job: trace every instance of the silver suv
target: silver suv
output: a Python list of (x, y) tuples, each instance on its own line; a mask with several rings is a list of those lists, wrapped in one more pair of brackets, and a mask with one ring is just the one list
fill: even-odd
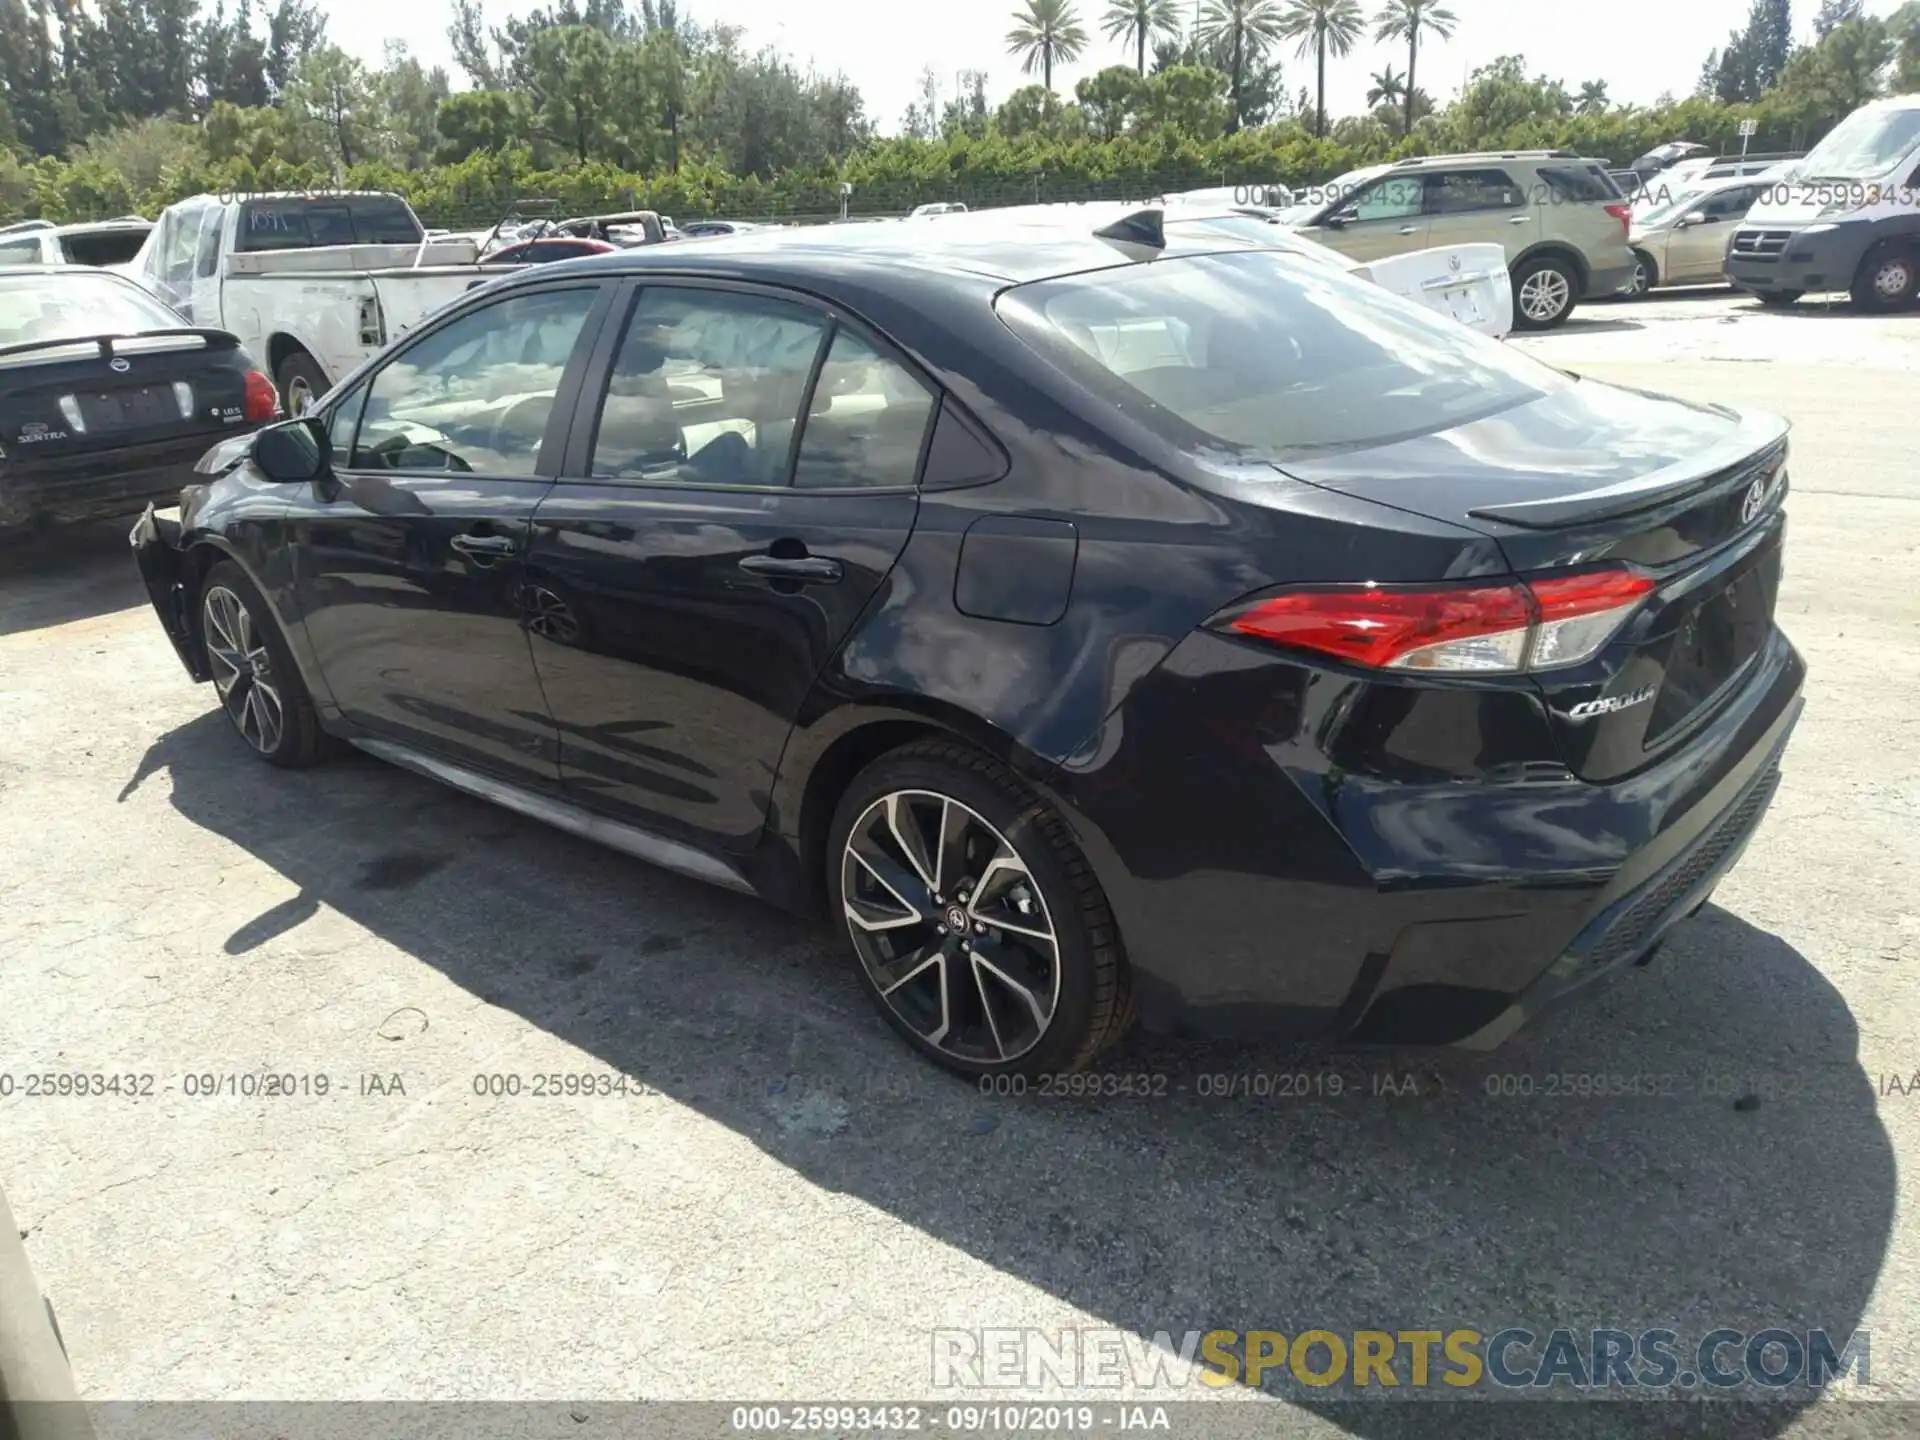
[(1513, 282), (1517, 327), (1542, 331), (1563, 323), (1581, 299), (1611, 296), (1631, 284), (1636, 268), (1628, 245), (1629, 203), (1603, 163), (1562, 150), (1488, 152), (1416, 158), (1354, 171), (1322, 186), (1307, 187), (1282, 220), (1300, 233), (1361, 262), (1372, 261), (1425, 248), (1489, 242), (1504, 246)]

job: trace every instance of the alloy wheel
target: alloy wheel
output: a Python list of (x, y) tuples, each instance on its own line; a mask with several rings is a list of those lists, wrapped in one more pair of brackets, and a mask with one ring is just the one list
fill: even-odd
[(229, 588), (217, 585), (209, 588), (203, 600), (203, 631), (216, 690), (227, 713), (244, 739), (263, 755), (271, 755), (279, 748), (285, 729), (285, 714), (281, 694), (272, 672), (271, 657), (242, 599)]
[(1519, 299), (1522, 311), (1534, 323), (1547, 323), (1556, 319), (1567, 307), (1571, 299), (1571, 288), (1567, 277), (1555, 269), (1547, 268), (1530, 273), (1522, 283)]
[(959, 1060), (988, 1066), (1014, 1060), (1032, 1049), (1049, 1030), (1059, 1002), (1061, 967), (1057, 935), (1039, 885), (1015, 847), (979, 813), (953, 798), (922, 789), (885, 794), (864, 809), (849, 831), (841, 863), (842, 902), (851, 940), (878, 994), (899, 1020), (927, 1044)]
[(287, 382), (286, 391), (287, 408), (290, 415), (295, 418), (303, 417), (312, 407), (315, 397), (311, 384), (302, 376), (296, 375)]
[(1649, 262), (1644, 258), (1636, 258), (1633, 277), (1627, 292), (1630, 297), (1642, 298), (1652, 290), (1653, 278)]

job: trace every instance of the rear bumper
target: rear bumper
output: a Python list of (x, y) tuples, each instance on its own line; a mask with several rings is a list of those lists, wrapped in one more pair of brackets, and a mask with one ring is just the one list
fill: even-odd
[[(1121, 707), (1084, 769), (1055, 772), (1055, 792), (1108, 895), (1130, 960), (1143, 1024), (1170, 1034), (1491, 1048), (1549, 1007), (1651, 953), (1736, 861), (1772, 797), (1782, 753), (1801, 712), (1804, 663), (1776, 631), (1738, 695), (1680, 751), (1614, 784), (1573, 780), (1556, 760), (1518, 755), (1529, 717), (1471, 690), (1411, 694), (1321, 674), (1290, 678), (1291, 661), (1265, 659), (1217, 635), (1194, 635)], [(1193, 714), (1253, 717), (1247, 722), (1192, 734)], [(1481, 755), (1499, 755), (1504, 764), (1479, 770)]]
[(191, 678), (203, 682), (212, 678), (203, 652), (195, 640), (185, 584), (185, 562), (180, 546), (180, 525), (176, 519), (158, 514), (150, 502), (128, 537), (154, 609), (177, 654)]
[(16, 454), (11, 463), (0, 461), (0, 530), (37, 524), (81, 522), (129, 514), (150, 500), (170, 503), (194, 477), (194, 467), (210, 447), (225, 437), (214, 433), (178, 440), (22, 464)]
[(1595, 267), (1588, 274), (1584, 298), (1593, 299), (1614, 295), (1628, 288), (1634, 279), (1635, 266), (1630, 253), (1625, 263)]

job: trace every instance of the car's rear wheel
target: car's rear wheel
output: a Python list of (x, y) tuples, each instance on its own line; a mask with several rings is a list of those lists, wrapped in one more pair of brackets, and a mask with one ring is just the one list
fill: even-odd
[(860, 773), (837, 807), (828, 849), (828, 886), (835, 920), (845, 925), (864, 986), (884, 1017), (921, 1053), (964, 1076), (1033, 1075), (1083, 1068), (1121, 1036), (1131, 1019), (1130, 988), (1115, 922), (1099, 883), (1060, 816), (1001, 765), (959, 743), (927, 740), (890, 753)]
[(281, 393), (284, 410), (289, 417), (302, 416), (330, 387), (327, 377), (317, 361), (304, 350), (296, 350), (281, 362), (276, 377)]
[(225, 714), (242, 739), (259, 758), (287, 769), (313, 765), (326, 754), (327, 743), (310, 696), (269, 608), (246, 574), (230, 561), (219, 562), (207, 573), (200, 595), (199, 628), (213, 682)]
[(1887, 313), (1906, 309), (1911, 305), (1920, 286), (1920, 258), (1906, 250), (1882, 250), (1871, 253), (1863, 260), (1851, 287), (1851, 298), (1857, 307), (1874, 312)]
[(1550, 329), (1562, 324), (1573, 311), (1579, 292), (1578, 280), (1569, 263), (1556, 257), (1544, 256), (1527, 262), (1518, 268), (1513, 278), (1516, 324), (1520, 329), (1535, 331)]

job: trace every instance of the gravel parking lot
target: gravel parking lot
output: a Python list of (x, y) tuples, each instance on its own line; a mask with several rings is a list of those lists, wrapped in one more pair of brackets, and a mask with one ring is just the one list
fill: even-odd
[[(839, 949), (809, 924), (587, 845), (360, 756), (303, 775), (271, 771), (241, 754), (206, 689), (189, 684), (146, 606), (118, 524), (0, 551), (0, 1063), (0, 1173), (88, 1394), (103, 1399), (905, 1399), (930, 1397), (936, 1329), (1478, 1329), (1871, 1330), (1873, 1396), (1919, 1400), (1920, 904), (1920, 491), (1920, 315), (1874, 319), (1811, 304), (1780, 314), (1715, 292), (1585, 308), (1564, 331), (1514, 343), (1595, 378), (1782, 411), (1797, 423), (1791, 544), (1780, 618), (1811, 664), (1808, 704), (1774, 811), (1710, 909), (1629, 981), (1484, 1060), (1129, 1043), (1112, 1071), (1167, 1076), (1162, 1095), (991, 1098), (916, 1061), (869, 1010)], [(1804, 1387), (1738, 1413), (1739, 1434), (1914, 1434), (1920, 1411), (1820, 1403)], [(1340, 1403), (1289, 1390), (1284, 1433), (1432, 1434), (1429, 1407)], [(28, 1097), (36, 1071), (154, 1077), (146, 1096)], [(533, 1097), (530, 1077), (553, 1072), (624, 1078), (628, 1093)], [(1215, 1093), (1214, 1076), (1317, 1075), (1308, 1095)], [(1562, 1076), (1656, 1076), (1651, 1093), (1595, 1097)], [(1566, 1406), (1528, 1409), (1527, 1435), (1594, 1433)], [(263, 1072), (292, 1078), (293, 1095), (250, 1094)], [(524, 1093), (488, 1095), (488, 1077), (515, 1077)]]

